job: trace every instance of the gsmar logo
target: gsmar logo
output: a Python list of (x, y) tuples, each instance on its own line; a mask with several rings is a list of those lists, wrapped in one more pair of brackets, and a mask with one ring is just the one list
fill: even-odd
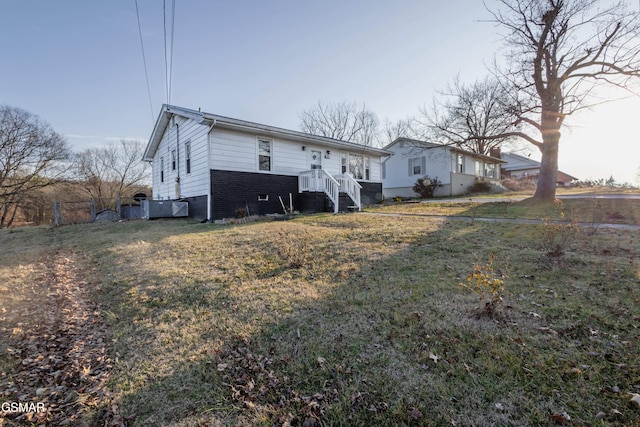
[(45, 412), (45, 404), (41, 402), (33, 403), (35, 402), (3, 402), (0, 408), (3, 413), (16, 413), (39, 412)]

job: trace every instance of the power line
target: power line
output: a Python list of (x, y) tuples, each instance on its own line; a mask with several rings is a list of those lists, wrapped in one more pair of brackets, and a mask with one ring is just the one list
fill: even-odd
[(175, 18), (175, 0), (172, 0), (172, 6), (171, 29), (171, 37), (170, 50), (171, 48), (170, 54), (169, 69), (170, 73), (169, 88), (169, 93), (168, 97), (171, 98), (172, 84), (173, 61), (174, 45), (174, 40)]
[(165, 72), (165, 85), (167, 100), (167, 105), (170, 105), (169, 96), (169, 73), (167, 57), (167, 40), (166, 7), (166, 0), (163, 0), (163, 19), (164, 41), (164, 50)]
[(164, 39), (165, 76), (166, 86), (167, 104), (170, 105), (171, 95), (172, 72), (173, 58), (173, 43), (174, 39), (175, 17), (175, 0), (172, 0), (171, 30), (170, 51), (168, 50), (167, 43), (167, 27), (166, 4), (166, 0), (163, 0)]
[(149, 81), (148, 72), (146, 61), (146, 57), (144, 48), (143, 39), (141, 28), (140, 18), (138, 5), (138, 1), (136, 0), (135, 1), (138, 27), (142, 53), (146, 82), (150, 108), (152, 119), (152, 124), (155, 119), (155, 115), (154, 113)]

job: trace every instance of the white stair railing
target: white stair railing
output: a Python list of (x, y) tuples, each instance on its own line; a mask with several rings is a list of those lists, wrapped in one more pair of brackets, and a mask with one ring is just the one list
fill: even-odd
[(362, 208), (360, 191), (362, 187), (350, 174), (342, 174), (335, 177), (340, 186), (340, 191), (345, 192), (353, 201), (357, 207), (360, 212)]
[(339, 190), (339, 185), (338, 181), (324, 170), (322, 169), (315, 169), (301, 172), (298, 177), (299, 179), (298, 187), (300, 192), (308, 191), (313, 192), (324, 192), (332, 202), (334, 206), (334, 213), (338, 212)]

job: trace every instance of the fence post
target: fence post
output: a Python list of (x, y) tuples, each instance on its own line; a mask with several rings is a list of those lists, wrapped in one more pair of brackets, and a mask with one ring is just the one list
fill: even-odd
[(59, 209), (59, 205), (57, 201), (57, 200), (54, 199), (54, 222), (56, 227), (57, 227), (61, 226), (62, 220), (61, 222), (61, 217)]
[(121, 207), (121, 196), (120, 192), (118, 192), (116, 204), (116, 213), (119, 220), (123, 219), (122, 218)]
[(97, 217), (96, 210), (96, 204), (94, 199), (92, 197), (90, 200), (90, 209), (91, 221), (92, 223), (96, 221), (96, 215)]

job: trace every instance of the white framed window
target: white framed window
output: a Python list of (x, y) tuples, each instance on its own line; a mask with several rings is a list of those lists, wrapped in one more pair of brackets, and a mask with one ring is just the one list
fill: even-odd
[(190, 141), (189, 141), (185, 143), (185, 170), (187, 174), (191, 174), (191, 145)]
[(161, 157), (160, 160), (160, 182), (164, 182), (164, 157)]
[(344, 174), (349, 173), (355, 180), (371, 180), (370, 165), (370, 158), (366, 156), (362, 155), (342, 152), (341, 155), (341, 172)]
[(479, 177), (483, 176), (483, 172), (481, 162), (478, 160), (474, 160), (475, 171), (475, 175), (478, 177)]
[(426, 159), (423, 155), (423, 157), (410, 158), (408, 161), (408, 172), (409, 176), (422, 176), (426, 174)]
[(488, 177), (493, 178), (497, 178), (496, 175), (496, 165), (493, 163), (486, 163), (485, 166), (485, 176)]
[(171, 153), (171, 170), (174, 171), (176, 170), (176, 150), (172, 150)]
[(264, 139), (258, 138), (258, 162), (260, 171), (272, 171), (272, 140)]
[(370, 161), (369, 157), (364, 156), (364, 179), (368, 181), (370, 180)]
[(464, 173), (464, 157), (462, 154), (458, 154), (457, 157), (457, 169), (456, 169), (458, 173)]

